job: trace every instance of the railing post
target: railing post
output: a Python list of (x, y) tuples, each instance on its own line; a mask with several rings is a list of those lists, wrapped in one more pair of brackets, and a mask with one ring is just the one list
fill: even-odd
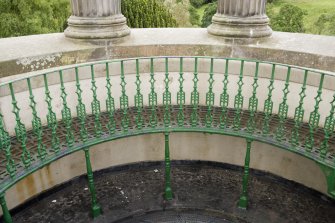
[(266, 0), (218, 0), (218, 6), (217, 13), (213, 16), (212, 20), (212, 24), (208, 28), (208, 33), (214, 35), (229, 37), (234, 37), (238, 38), (240, 37), (251, 38), (266, 37), (272, 35), (272, 29), (268, 26), (269, 22), (269, 19), (266, 14)]
[(13, 222), (12, 219), (11, 215), (8, 209), (5, 198), (5, 194), (3, 193), (4, 194), (0, 194), (0, 203), (2, 208), (3, 214), (3, 219), (5, 223), (11, 223)]
[(71, 0), (72, 14), (68, 20), (68, 27), (65, 31), (65, 36), (70, 38), (85, 39), (103, 39), (123, 37), (130, 34), (130, 30), (128, 26), (125, 18), (121, 11), (121, 0)]
[(247, 138), (247, 147), (245, 159), (244, 172), (242, 188), (242, 194), (239, 200), (239, 208), (245, 209), (247, 208), (248, 198), (248, 191), (247, 193), (248, 185), (249, 172), (250, 158), (250, 154), (252, 139)]
[(172, 200), (173, 196), (172, 197), (171, 180), (171, 175), (170, 177), (171, 169), (170, 155), (169, 148), (169, 132), (165, 132), (165, 192), (164, 196), (166, 200)]
[(102, 214), (102, 211), (100, 206), (97, 201), (96, 192), (94, 184), (93, 173), (90, 159), (89, 148), (86, 148), (84, 149), (86, 161), (87, 173), (89, 189), (91, 194), (92, 202), (91, 201), (92, 208), (92, 212), (93, 218), (97, 217)]

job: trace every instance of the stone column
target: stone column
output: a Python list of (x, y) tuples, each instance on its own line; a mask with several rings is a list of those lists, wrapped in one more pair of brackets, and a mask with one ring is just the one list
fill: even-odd
[(71, 0), (72, 14), (68, 20), (68, 27), (65, 31), (65, 36), (70, 38), (89, 39), (101, 39), (116, 38), (125, 36), (130, 34), (130, 30), (126, 22), (126, 18), (122, 15), (121, 10), (121, 0)]
[(212, 24), (208, 28), (208, 32), (213, 35), (223, 36), (227, 37), (246, 38), (253, 38), (270, 36), (272, 34), (272, 30), (269, 26), (269, 19), (266, 14), (266, 0), (218, 0), (218, 6), (217, 13), (213, 16), (212, 20)]

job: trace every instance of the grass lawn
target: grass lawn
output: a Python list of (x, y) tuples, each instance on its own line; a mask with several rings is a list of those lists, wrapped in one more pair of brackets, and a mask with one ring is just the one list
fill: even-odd
[(306, 29), (306, 33), (315, 33), (314, 24), (322, 13), (335, 13), (335, 0), (278, 0), (278, 1), (274, 3), (274, 8), (275, 12), (279, 11), (281, 5), (288, 3), (295, 5), (307, 11), (306, 12), (309, 14), (305, 16), (304, 23)]

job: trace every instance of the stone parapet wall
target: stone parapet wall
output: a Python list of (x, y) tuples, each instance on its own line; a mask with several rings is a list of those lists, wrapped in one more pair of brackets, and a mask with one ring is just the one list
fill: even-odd
[(250, 39), (228, 39), (220, 37), (216, 37), (208, 34), (206, 29), (195, 28), (187, 29), (183, 28), (173, 29), (168, 29), (132, 29), (132, 34), (125, 38), (116, 40), (90, 41), (72, 40), (65, 38), (63, 33), (0, 39), (0, 77), (4, 77), (18, 74), (71, 64), (82, 63), (91, 61), (148, 56), (209, 56), (252, 59), (275, 62), (325, 70), (335, 72), (335, 37), (288, 33), (274, 32), (270, 38)]

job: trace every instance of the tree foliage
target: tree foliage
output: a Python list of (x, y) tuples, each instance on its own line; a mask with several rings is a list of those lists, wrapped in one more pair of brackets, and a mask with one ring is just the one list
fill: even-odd
[(281, 7), (279, 12), (277, 15), (271, 16), (270, 15), (271, 21), (271, 27), (276, 31), (289, 32), (302, 33), (305, 31), (303, 19), (306, 14), (302, 9), (297, 6), (295, 6), (290, 4), (286, 4)]
[(123, 15), (127, 18), (128, 26), (132, 28), (143, 28), (164, 27), (177, 27), (177, 21), (172, 17), (172, 15), (160, 1), (154, 0), (122, 0), (122, 11)]
[(191, 5), (196, 8), (200, 8), (202, 6), (206, 4), (211, 3), (217, 0), (189, 0)]
[(206, 0), (190, 0), (191, 5), (196, 8), (199, 8), (206, 3)]
[(0, 0), (0, 37), (6, 37), (26, 35), (47, 33), (54, 32), (61, 32), (65, 29), (66, 25), (66, 21), (70, 14), (70, 8), (68, 0)]
[(209, 3), (205, 9), (203, 17), (201, 23), (201, 27), (207, 27), (211, 24), (212, 18), (217, 11), (217, 3), (215, 2), (211, 3)]
[(191, 6), (189, 7), (190, 19), (190, 23), (194, 26), (200, 26), (200, 17), (196, 10), (193, 6)]
[(316, 30), (318, 34), (335, 35), (335, 13), (329, 13), (327, 14), (321, 14), (316, 22), (314, 23), (315, 27)]

